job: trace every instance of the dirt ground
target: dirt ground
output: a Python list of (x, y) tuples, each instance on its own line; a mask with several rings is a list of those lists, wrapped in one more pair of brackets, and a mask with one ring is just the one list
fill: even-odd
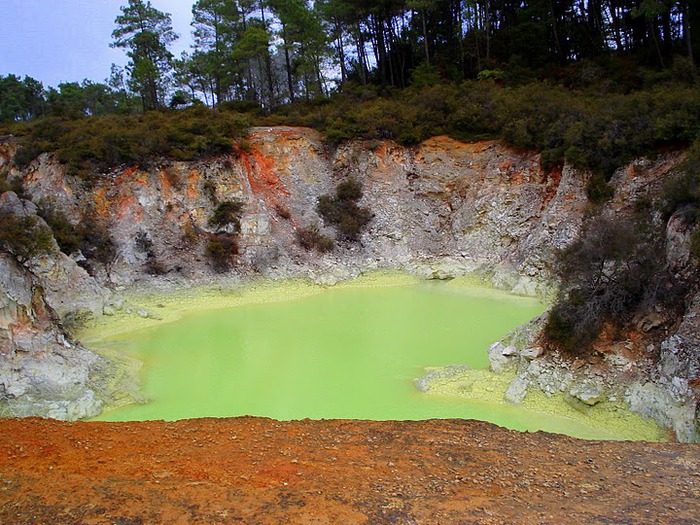
[(281, 422), (258, 418), (234, 418), (135, 423), (65, 423), (41, 419), (0, 420), (0, 523), (5, 524), (190, 524), (322, 524), (351, 523), (386, 524), (511, 523), (544, 524), (700, 524), (700, 445), (584, 441), (545, 433), (523, 434), (478, 421), (440, 420), (418, 422), (308, 421)]

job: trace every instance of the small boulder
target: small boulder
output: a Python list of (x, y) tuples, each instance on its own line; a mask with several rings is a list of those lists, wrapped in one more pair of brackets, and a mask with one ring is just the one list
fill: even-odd
[(527, 380), (520, 376), (518, 376), (512, 381), (503, 397), (507, 402), (515, 404), (521, 404), (525, 398), (527, 394), (528, 384), (529, 384)]
[(520, 353), (520, 356), (526, 359), (530, 360), (538, 358), (543, 354), (543, 347), (531, 347), (523, 349)]
[(494, 373), (499, 374), (510, 371), (515, 370), (517, 363), (517, 351), (513, 346), (505, 347), (501, 342), (496, 342), (489, 347), (488, 354), (491, 369)]
[(606, 399), (606, 397), (604, 388), (599, 384), (591, 382), (580, 382), (573, 385), (569, 391), (569, 395), (587, 405), (592, 406)]

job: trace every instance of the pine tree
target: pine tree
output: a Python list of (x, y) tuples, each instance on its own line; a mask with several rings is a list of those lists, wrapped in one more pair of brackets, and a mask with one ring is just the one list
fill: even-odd
[(136, 0), (129, 0), (128, 5), (120, 7), (122, 14), (115, 19), (116, 28), (112, 34), (113, 40), (112, 47), (125, 48), (130, 59), (128, 70), (131, 89), (140, 95), (144, 111), (162, 108), (166, 90), (168, 78), (172, 65), (173, 56), (167, 47), (179, 37), (173, 32), (170, 14), (162, 12), (152, 7), (150, 1)]

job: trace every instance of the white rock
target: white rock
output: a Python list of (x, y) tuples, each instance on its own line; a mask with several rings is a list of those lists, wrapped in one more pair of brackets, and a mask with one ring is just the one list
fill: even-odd
[(512, 381), (507, 390), (503, 398), (508, 402), (515, 404), (521, 404), (527, 395), (527, 391), (529, 384), (525, 378), (518, 376)]

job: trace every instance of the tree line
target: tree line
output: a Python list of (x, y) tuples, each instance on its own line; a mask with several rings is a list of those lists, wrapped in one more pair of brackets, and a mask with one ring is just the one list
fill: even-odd
[(174, 58), (169, 46), (179, 37), (173, 30), (170, 15), (154, 8), (148, 0), (128, 0), (115, 20), (112, 47), (124, 49), (130, 61), (124, 69), (113, 65), (110, 77), (104, 84), (90, 81), (64, 83), (46, 90), (38, 80), (10, 75), (0, 78), (0, 121), (28, 120), (45, 114), (71, 117), (112, 113), (129, 114), (168, 107), (180, 107), (203, 103), (212, 107), (227, 103), (269, 110), (288, 103), (324, 97), (350, 83), (400, 88), (422, 82), (457, 82), (481, 77), (501, 81), (517, 70), (552, 70), (572, 64), (626, 57), (636, 65), (659, 69), (671, 68), (675, 57), (684, 56), (692, 65), (700, 54), (700, 28), (700, 5), (689, 0), (315, 0), (197, 0), (192, 7), (192, 31), (194, 43), (190, 51)]

